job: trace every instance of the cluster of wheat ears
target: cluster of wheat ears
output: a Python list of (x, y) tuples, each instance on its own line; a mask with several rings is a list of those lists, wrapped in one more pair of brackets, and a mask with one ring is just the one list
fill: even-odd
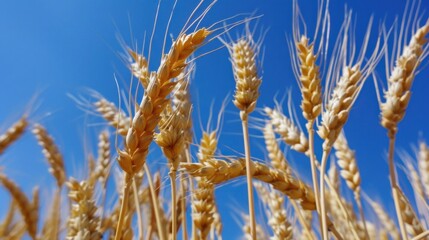
[[(404, 117), (411, 95), (411, 87), (421, 64), (429, 52), (426, 37), (429, 32), (429, 22), (418, 15), (419, 2), (409, 3), (402, 18), (392, 27), (379, 27), (379, 34), (372, 34), (371, 20), (363, 40), (356, 42), (351, 12), (347, 13), (343, 23), (336, 36), (331, 33), (328, 3), (320, 2), (314, 33), (308, 32), (297, 3), (293, 1), (293, 31), (288, 40), (292, 66), (302, 98), (300, 106), (306, 129), (301, 128), (290, 102), (287, 115), (278, 105), (262, 108), (260, 131), (264, 139), (269, 161), (261, 162), (253, 159), (249, 139), (249, 120), (257, 105), (262, 78), (260, 67), (262, 37), (255, 40), (254, 31), (248, 26), (258, 17), (250, 17), (227, 24), (223, 21), (206, 28), (199, 25), (212, 3), (198, 16), (191, 16), (182, 31), (174, 39), (168, 51), (163, 54), (157, 70), (149, 71), (149, 60), (141, 52), (128, 48), (129, 68), (144, 93), (142, 97), (131, 104), (132, 111), (128, 113), (100, 95), (89, 105), (113, 127), (98, 134), (98, 157), (88, 157), (88, 175), (79, 181), (67, 174), (62, 154), (45, 128), (25, 115), (0, 136), (0, 155), (31, 128), (49, 164), (49, 170), (58, 186), (49, 200), (48, 212), (40, 214), (39, 191), (36, 187), (31, 200), (5, 173), (0, 173), (0, 186), (7, 190), (11, 197), (9, 208), (0, 224), (0, 239), (20, 239), (27, 235), (33, 239), (177, 239), (222, 239), (222, 219), (216, 203), (215, 187), (245, 175), (249, 211), (243, 214), (243, 236), (247, 239), (424, 239), (429, 237), (428, 224), (400, 188), (395, 170), (395, 143), (398, 124)], [(221, 157), (217, 153), (219, 128), (204, 131), (199, 142), (194, 140), (191, 97), (189, 91), (190, 80), (196, 59), (194, 52), (213, 39), (228, 49), (236, 85), (233, 101), (241, 120), (244, 151), (244, 157), (236, 156)], [(380, 124), (387, 130), (389, 176), (396, 215), (391, 218), (382, 205), (362, 192), (360, 175), (354, 151), (349, 146), (343, 128), (366, 80), (371, 77), (375, 79), (374, 69), (383, 58), (386, 63), (386, 89), (379, 89)], [(427, 212), (429, 196), (429, 147), (421, 141), (416, 162), (409, 160), (405, 164), (415, 195), (415, 201)], [(282, 141), (296, 154), (303, 154), (311, 164), (311, 183), (306, 183), (289, 164), (278, 140)], [(167, 161), (168, 176), (158, 172), (152, 174), (148, 165), (151, 145), (158, 145)], [(270, 229), (263, 229), (255, 219), (255, 198), (262, 202)], [(116, 180), (117, 191), (107, 187), (109, 178), (113, 175), (112, 166), (119, 169)], [(227, 32), (244, 25), (244, 35), (233, 40)], [(339, 185), (343, 180), (354, 196), (351, 200), (343, 196)], [(112, 208), (105, 207), (109, 194), (118, 199)], [(314, 146), (315, 132), (322, 139), (323, 145)], [(198, 146), (198, 152), (193, 156), (190, 146)], [(170, 193), (168, 199), (160, 192), (161, 188)], [(327, 170), (330, 155), (335, 157)], [(371, 219), (364, 215), (372, 212), (375, 217)], [(320, 147), (321, 157), (314, 154)], [(369, 208), (363, 210), (363, 200)]]

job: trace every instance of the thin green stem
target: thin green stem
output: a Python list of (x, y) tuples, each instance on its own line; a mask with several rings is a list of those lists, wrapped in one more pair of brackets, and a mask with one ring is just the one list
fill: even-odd
[(407, 240), (408, 236), (406, 232), (405, 225), (402, 216), (400, 206), (398, 190), (399, 186), (398, 186), (395, 167), (394, 162), (394, 155), (395, 141), (396, 137), (393, 133), (389, 138), (389, 150), (388, 154), (389, 172), (390, 179), (393, 197), (394, 198), (395, 208), (399, 225), (401, 231), (402, 239)]
[(248, 115), (246, 112), (242, 111), (240, 113), (241, 121), (242, 119), (243, 137), (245, 150), (246, 170), (247, 187), (248, 193), (248, 199), (250, 223), (250, 233), (253, 240), (256, 240), (256, 224), (254, 207), (253, 190), (252, 177), (253, 173), (252, 172), (253, 166), (250, 157), (250, 146), (249, 142), (248, 123)]

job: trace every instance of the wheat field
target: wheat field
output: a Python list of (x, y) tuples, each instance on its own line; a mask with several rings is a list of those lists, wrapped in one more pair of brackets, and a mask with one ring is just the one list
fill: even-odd
[(0, 30), (6, 34), (0, 42), (0, 69), (4, 71), (0, 96), (0, 239), (161, 239), (413, 239), (429, 239), (429, 143), (427, 139), (429, 112), (427, 105), (429, 38), (428, 0), (393, 1), (380, 6), (371, 1), (355, 2), (294, 0), (276, 3), (181, 0), (105, 3), (87, 2), (30, 4), (23, 9), (16, 3), (0, 4)]

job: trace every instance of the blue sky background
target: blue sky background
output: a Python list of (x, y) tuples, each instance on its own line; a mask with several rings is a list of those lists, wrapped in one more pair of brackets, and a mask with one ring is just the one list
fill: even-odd
[[(0, 2), (0, 129), (4, 132), (22, 113), (31, 109), (30, 119), (32, 123), (41, 122), (54, 137), (64, 155), (69, 176), (83, 176), (85, 150), (95, 152), (97, 133), (106, 126), (100, 118), (88, 117), (67, 94), (88, 96), (87, 88), (100, 92), (109, 100), (117, 102), (116, 76), (120, 83), (129, 82), (130, 74), (119, 55), (123, 52), (118, 36), (128, 44), (135, 42), (141, 47), (145, 33), (150, 34), (156, 8), (156, 1), (104, 1), (98, 0), (52, 1), (6, 0)], [(279, 99), (291, 88), (295, 105), (299, 105), (299, 90), (291, 68), (285, 35), (291, 34), (292, 2), (277, 0), (268, 1), (252, 0), (220, 0), (213, 8), (202, 23), (206, 26), (239, 13), (255, 13), (264, 15), (259, 21), (260, 26), (269, 29), (264, 42), (263, 82), (258, 107), (274, 106), (273, 98), (276, 94)], [(356, 150), (358, 162), (361, 171), (363, 190), (369, 195), (382, 201), (387, 209), (393, 213), (394, 206), (390, 196), (386, 158), (387, 144), (386, 130), (379, 125), (379, 111), (372, 79), (369, 79), (357, 101), (345, 128), (350, 147)], [(225, 97), (232, 95), (235, 85), (226, 49), (222, 49), (197, 60), (197, 73), (191, 87), (191, 93), (195, 104), (194, 121), (206, 123), (212, 101), (216, 113)], [(0, 157), (0, 166), (29, 193), (34, 185), (41, 185), (44, 189), (42, 195), (47, 197), (54, 185), (39, 147), (31, 134), (27, 134)], [(416, 78), (412, 97), (405, 119), (400, 123), (397, 146), (409, 152), (419, 139), (426, 139), (429, 132), (429, 112), (427, 96), (429, 71), (425, 70)], [(371, 14), (375, 15), (375, 31), (383, 18), (390, 25), (395, 16), (402, 13), (405, 4), (403, 0), (375, 1), (368, 0), (352, 1), (331, 0), (332, 29), (335, 34), (343, 18), (345, 4), (353, 10), (357, 21), (356, 30), (357, 36), (362, 37)], [(224, 223), (224, 236), (234, 238), (239, 236), (241, 232), (232, 215), (237, 216), (233, 209), (248, 210), (244, 180), (218, 188), (216, 195)], [(244, 152), (242, 144), (241, 128), (237, 109), (228, 101), (219, 147), (222, 153)], [(152, 71), (158, 66), (165, 26), (173, 1), (164, 1), (161, 7), (158, 30), (155, 35), (152, 56)], [(177, 35), (197, 1), (181, 0), (178, 4), (171, 27), (173, 37)], [(288, 150), (288, 157), (292, 164), (309, 181), (309, 162), (298, 154)], [(315, 1), (300, 1), (307, 24), (314, 26), (316, 7)], [(252, 155), (262, 159), (265, 155), (262, 138), (252, 138)], [(154, 170), (166, 167), (159, 151), (155, 151), (148, 161)], [(9, 200), (7, 194), (0, 188), (0, 216), (4, 215)], [(221, 46), (220, 42), (216, 40), (201, 48), (200, 54)], [(321, 148), (319, 139), (316, 143), (317, 153), (320, 159)], [(384, 77), (384, 68), (380, 63), (379, 74)], [(243, 29), (239, 28), (231, 32), (233, 37)], [(196, 125), (196, 137), (200, 138), (199, 125)], [(257, 130), (252, 130), (252, 135), (261, 135)], [(405, 177), (400, 173), (401, 182), (405, 183)], [(423, 6), (428, 6), (429, 1), (423, 0)], [(407, 184), (403, 184), (405, 189), (409, 188)], [(265, 225), (265, 220), (259, 219)]]

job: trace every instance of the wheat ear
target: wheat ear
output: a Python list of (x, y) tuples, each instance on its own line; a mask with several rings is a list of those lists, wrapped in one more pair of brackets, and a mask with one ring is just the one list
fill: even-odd
[(412, 36), (407, 46), (403, 50), (402, 55), (396, 59), (396, 63), (388, 79), (388, 87), (384, 94), (385, 102), (380, 103), (381, 115), (381, 125), (388, 131), (389, 145), (389, 154), (388, 156), (390, 181), (398, 219), (403, 239), (408, 239), (405, 230), (403, 216), (400, 211), (400, 190), (397, 182), (396, 171), (394, 164), (394, 151), (396, 136), (398, 129), (397, 125), (403, 118), (410, 99), (411, 94), (410, 90), (415, 77), (415, 72), (417, 68), (426, 54), (426, 49), (423, 48), (427, 41), (425, 37), (429, 32), (429, 20), (424, 26), (419, 28)]
[(292, 172), (284, 155), (280, 148), (279, 144), (277, 143), (275, 134), (271, 123), (267, 122), (264, 127), (263, 132), (266, 148), (268, 153), (268, 157), (269, 157), (271, 161), (271, 165), (275, 168), (289, 174)]
[(251, 232), (252, 239), (256, 239), (256, 224), (253, 194), (252, 175), (252, 167), (248, 128), (248, 116), (255, 109), (258, 97), (259, 97), (259, 88), (262, 80), (258, 73), (258, 66), (257, 55), (259, 52), (259, 43), (254, 42), (253, 37), (247, 25), (247, 34), (236, 42), (232, 43), (232, 45), (228, 47), (230, 52), (236, 86), (233, 103), (240, 111), (240, 116), (242, 124), (247, 171), (246, 176), (248, 195), (249, 212)]
[(129, 67), (130, 67), (131, 72), (140, 82), (145, 89), (148, 87), (150, 75), (147, 59), (142, 55), (130, 49), (128, 49), (128, 53), (129, 53), (132, 59), (132, 60)]
[(284, 199), (282, 195), (281, 195), (273, 189), (270, 189), (266, 187), (259, 182), (255, 182), (254, 185), (258, 193), (259, 197), (262, 201), (267, 207), (267, 211), (268, 223), (272, 229), (274, 234), (272, 238), (277, 239), (283, 239), (288, 240), (293, 239), (293, 229), (292, 225), (287, 218), (287, 213), (284, 207)]
[(5, 216), (0, 223), (0, 238), (5, 238), (5, 237), (10, 235), (10, 232), (13, 227), (13, 222), (16, 210), (16, 204), (13, 200), (11, 201), (10, 202), (9, 207)]
[(418, 168), (420, 177), (423, 184), (424, 189), (424, 193), (426, 197), (426, 199), (429, 199), (429, 149), (425, 142), (421, 141), (419, 145), (419, 148), (417, 156), (418, 164)]
[(116, 129), (119, 134), (125, 137), (127, 133), (131, 123), (129, 117), (121, 110), (116, 107), (114, 103), (110, 102), (104, 98), (100, 98), (97, 102), (94, 103), (94, 106), (97, 112), (99, 112), (104, 119), (112, 126)]
[(38, 209), (38, 201), (31, 202), (25, 195), (22, 191), (13, 181), (9, 179), (4, 175), (0, 174), (0, 181), (10, 194), (16, 203), (20, 212), (23, 217), (26, 227), (26, 229), (30, 236), (33, 240), (37, 239), (37, 224), (39, 216)]
[(43, 148), (43, 153), (48, 161), (50, 165), (49, 172), (55, 177), (57, 184), (60, 189), (66, 180), (66, 177), (64, 163), (62, 155), (59, 151), (58, 148), (54, 142), (53, 138), (49, 135), (45, 128), (39, 124), (36, 124), (33, 129), (33, 133), (36, 137), (40, 146)]
[[(148, 86), (133, 118), (132, 122), (125, 138), (124, 150), (118, 150), (118, 162), (123, 171), (130, 176), (125, 176), (126, 181), (130, 181), (134, 175), (142, 169), (145, 164), (147, 155), (149, 150), (149, 146), (152, 141), (155, 129), (160, 119), (160, 115), (169, 102), (168, 96), (178, 82), (171, 82), (170, 80), (178, 76), (187, 66), (186, 60), (204, 41), (210, 33), (208, 29), (203, 28), (189, 34), (183, 33), (173, 42), (169, 53), (164, 56), (156, 73), (151, 74)], [(118, 224), (118, 229), (121, 230), (123, 212), (121, 211)], [(128, 188), (124, 188), (124, 199), (127, 194)], [(126, 183), (125, 186), (130, 185)]]
[[(214, 217), (216, 206), (214, 195), (214, 184), (209, 181), (205, 178), (197, 178), (197, 184), (198, 188), (194, 190), (192, 202), (193, 214), (192, 216), (195, 227), (199, 229), (199, 239), (206, 239), (210, 231), (213, 227)], [(197, 155), (198, 159), (201, 164), (206, 164), (212, 160), (216, 151), (218, 142), (217, 137), (216, 130), (211, 132), (204, 132), (200, 142), (200, 146)], [(195, 238), (196, 236), (192, 236)]]
[(400, 212), (402, 216), (402, 218), (405, 224), (405, 226), (407, 233), (414, 237), (424, 232), (424, 229), (421, 223), (413, 209), (407, 198), (402, 191), (398, 191), (399, 195), (399, 206), (401, 211)]
[(293, 149), (299, 152), (306, 153), (309, 148), (308, 141), (304, 133), (300, 130), (298, 126), (296, 126), (292, 120), (288, 118), (282, 113), (281, 113), (280, 109), (272, 109), (267, 107), (263, 109), (268, 116), (270, 117), (270, 122), (273, 126), (275, 132), (281, 136), (283, 141), (287, 144)]
[(365, 218), (362, 206), (361, 193), (361, 179), (359, 170), (357, 165), (357, 161), (354, 152), (349, 146), (345, 135), (343, 131), (338, 137), (334, 144), (334, 149), (336, 150), (335, 154), (338, 160), (338, 164), (341, 169), (340, 173), (342, 177), (346, 182), (347, 186), (353, 191), (355, 200), (358, 207), (360, 217), (364, 227), (365, 232), (368, 232)]
[(73, 203), (67, 225), (68, 231), (67, 235), (67, 239), (71, 240), (86, 239), (101, 239), (101, 233), (98, 231), (100, 218), (96, 215), (97, 208), (93, 199), (93, 189), (84, 181), (79, 182), (72, 178), (65, 183), (69, 189), (68, 195), (70, 199)]
[(28, 125), (27, 118), (28, 117), (24, 116), (22, 118), (15, 123), (10, 127), (8, 129), (3, 135), (0, 135), (0, 154), (2, 154), (7, 148), (9, 146), (14, 142), (20, 137), (22, 136), (25, 131), (25, 130)]
[(173, 240), (177, 239), (176, 238), (177, 226), (177, 209), (176, 202), (177, 196), (176, 179), (178, 166), (181, 160), (183, 150), (185, 146), (184, 130), (185, 118), (179, 111), (172, 111), (171, 106), (167, 106), (161, 116), (161, 120), (159, 124), (160, 133), (155, 136), (155, 141), (161, 148), (164, 154), (168, 160), (170, 167), (170, 171), (169, 173), (171, 185), (172, 201), (172, 230), (171, 235)]
[(389, 215), (388, 215), (380, 204), (368, 198), (367, 199), (368, 203), (369, 203), (376, 214), (378, 219), (379, 219), (380, 223), (387, 232), (392, 238), (392, 239), (397, 240), (401, 239), (401, 236), (394, 222)]

